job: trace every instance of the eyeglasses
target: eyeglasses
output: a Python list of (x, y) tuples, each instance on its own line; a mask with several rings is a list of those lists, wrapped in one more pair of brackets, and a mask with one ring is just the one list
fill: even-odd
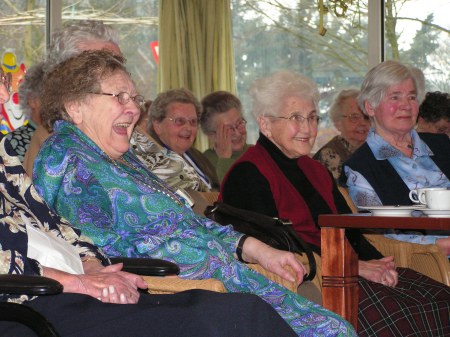
[(363, 114), (359, 113), (353, 113), (355, 114), (346, 115), (342, 115), (342, 117), (347, 118), (353, 123), (355, 123), (359, 122), (363, 120), (368, 121), (369, 119), (369, 117)]
[(129, 93), (125, 92), (121, 92), (117, 94), (107, 93), (102, 93), (93, 93), (92, 94), (109, 96), (116, 97), (119, 103), (123, 105), (126, 105), (130, 100), (131, 99), (140, 109), (145, 103), (145, 98), (141, 95), (137, 95), (132, 97)]
[(4, 73), (2, 70), (1, 75), (1, 84), (3, 84), (8, 92), (10, 92), (11, 87), (12, 75), (11, 73)]
[(173, 122), (177, 126), (183, 126), (187, 123), (188, 123), (193, 127), (197, 127), (199, 122), (199, 119), (197, 118), (189, 119), (182, 117), (170, 118), (172, 117), (165, 117), (168, 119)]
[[(245, 131), (245, 127), (247, 123), (247, 121), (243, 118), (239, 119), (234, 125), (226, 125), (227, 128), (232, 131), (235, 132), (235, 131), (240, 132)], [(216, 134), (216, 131), (211, 131), (210, 134)]]
[(302, 125), (307, 121), (309, 126), (316, 126), (321, 119), (321, 117), (316, 115), (311, 115), (307, 117), (305, 117), (299, 114), (293, 114), (289, 117), (277, 116), (269, 116), (267, 117), (282, 119), (288, 120), (296, 123)]

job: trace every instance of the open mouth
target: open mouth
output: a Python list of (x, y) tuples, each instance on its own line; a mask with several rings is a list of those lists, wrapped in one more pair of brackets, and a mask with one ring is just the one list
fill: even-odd
[(117, 123), (113, 125), (113, 129), (114, 129), (116, 133), (121, 134), (127, 134), (127, 132), (128, 128), (133, 124), (130, 122), (126, 122), (128, 123)]
[(305, 142), (309, 142), (309, 138), (298, 137), (294, 137), (295, 142), (296, 141)]
[(188, 133), (186, 134), (179, 134), (178, 137), (184, 140), (190, 140), (192, 136), (192, 133)]

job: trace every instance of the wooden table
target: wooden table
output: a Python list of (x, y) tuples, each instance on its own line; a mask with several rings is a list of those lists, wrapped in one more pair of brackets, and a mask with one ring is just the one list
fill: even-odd
[(322, 272), (323, 285), (322, 294), (324, 307), (338, 314), (350, 322), (357, 329), (358, 302), (358, 257), (349, 243), (345, 238), (345, 228), (377, 229), (385, 229), (389, 228), (408, 229), (450, 230), (450, 218), (433, 218), (425, 216), (418, 217), (412, 216), (399, 217), (393, 216), (373, 216), (369, 213), (364, 214), (334, 215), (319, 215), (319, 224), (321, 228), (321, 242)]

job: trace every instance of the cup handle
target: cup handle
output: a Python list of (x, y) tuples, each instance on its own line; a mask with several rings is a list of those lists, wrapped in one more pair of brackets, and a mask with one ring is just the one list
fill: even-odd
[(411, 190), (409, 193), (409, 197), (411, 201), (415, 203), (419, 203), (420, 202), (419, 197), (416, 190)]
[(426, 196), (425, 193), (421, 193), (417, 195), (420, 203), (425, 205), (427, 204), (426, 200)]

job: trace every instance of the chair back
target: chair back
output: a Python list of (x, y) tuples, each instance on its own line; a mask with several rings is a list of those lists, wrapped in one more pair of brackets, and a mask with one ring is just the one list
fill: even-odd
[(356, 206), (353, 202), (348, 192), (347, 188), (340, 186), (337, 187), (344, 198), (350, 208), (353, 214), (354, 213), (358, 213), (358, 210)]

